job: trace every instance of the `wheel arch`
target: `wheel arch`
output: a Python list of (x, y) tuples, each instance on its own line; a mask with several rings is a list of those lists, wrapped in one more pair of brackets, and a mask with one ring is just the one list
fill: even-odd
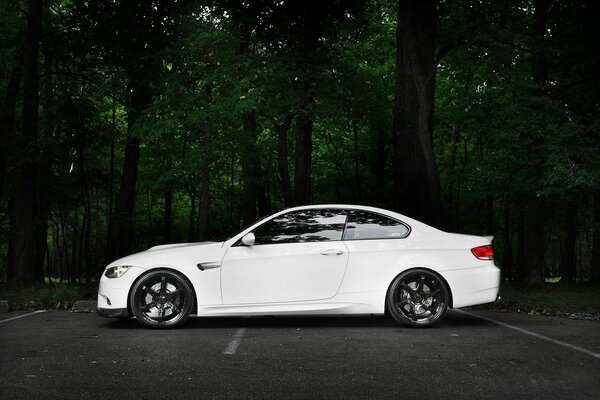
[(127, 301), (127, 311), (129, 316), (133, 316), (130, 301), (132, 293), (132, 290), (136, 283), (146, 276), (148, 273), (153, 272), (157, 270), (163, 270), (178, 274), (183, 277), (192, 288), (194, 296), (194, 301), (192, 310), (192, 314), (196, 314), (198, 309), (197, 299), (196, 292), (196, 288), (192, 282), (189, 278), (185, 273), (170, 266), (155, 266), (147, 269), (142, 273), (133, 281), (128, 290)]
[(386, 294), (384, 300), (384, 312), (387, 316), (389, 314), (388, 305), (388, 301), (389, 291), (391, 286), (398, 276), (411, 271), (418, 270), (423, 270), (427, 271), (431, 273), (440, 279), (446, 287), (448, 291), (449, 297), (448, 307), (453, 309), (453, 295), (452, 290), (448, 282), (443, 275), (431, 268), (424, 266), (415, 266), (404, 270), (395, 275), (388, 285), (386, 289)]

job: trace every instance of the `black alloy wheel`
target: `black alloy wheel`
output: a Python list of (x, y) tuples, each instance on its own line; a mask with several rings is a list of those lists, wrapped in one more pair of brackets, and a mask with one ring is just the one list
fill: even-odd
[(423, 269), (413, 269), (405, 272), (396, 277), (390, 286), (387, 296), (387, 309), (390, 315), (399, 323), (403, 325), (417, 327), (428, 327), (433, 325), (441, 320), (447, 311), (449, 299), (449, 293), (445, 283), (442, 279), (433, 272)]
[(192, 311), (194, 303), (194, 291), (188, 281), (180, 274), (173, 271), (160, 269), (151, 271), (140, 278), (131, 288), (130, 307), (137, 320), (148, 327), (157, 328), (172, 328), (182, 325), (188, 318)]

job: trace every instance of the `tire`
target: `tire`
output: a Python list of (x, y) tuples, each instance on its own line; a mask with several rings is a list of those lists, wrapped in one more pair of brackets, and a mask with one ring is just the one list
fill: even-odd
[(130, 308), (137, 320), (145, 326), (153, 328), (172, 328), (180, 326), (187, 320), (191, 313), (194, 305), (194, 292), (192, 286), (184, 276), (174, 271), (159, 269), (151, 271), (144, 275), (133, 285), (130, 295)]
[(444, 281), (436, 274), (431, 271), (424, 269), (414, 269), (405, 272), (396, 277), (389, 287), (386, 300), (388, 312), (399, 323), (406, 326), (417, 327), (430, 327), (441, 321), (447, 311), (449, 300), (449, 291)]

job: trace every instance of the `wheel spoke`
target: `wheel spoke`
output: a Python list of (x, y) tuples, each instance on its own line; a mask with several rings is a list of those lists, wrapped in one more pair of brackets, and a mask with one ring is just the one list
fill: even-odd
[(411, 288), (404, 282), (402, 282), (401, 285), (402, 288), (412, 295), (416, 294), (415, 290)]
[(417, 317), (418, 319), (414, 305), (411, 305), (411, 311), (408, 316), (414, 321), (417, 321)]
[(428, 293), (426, 293), (427, 298), (428, 297), (432, 297), (439, 293), (440, 291), (439, 287), (438, 289), (433, 290)]
[(159, 294), (153, 290), (153, 289), (143, 285), (142, 290), (149, 294), (153, 297), (157, 296)]
[(419, 278), (417, 285), (417, 289), (416, 290), (417, 292), (421, 292), (423, 290), (424, 280), (425, 278), (422, 274)]
[(402, 308), (403, 310), (404, 306), (410, 301), (408, 299), (405, 299), (401, 300), (397, 302), (397, 306), (398, 308)]
[(181, 312), (180, 308), (175, 305), (176, 304), (170, 303), (169, 304), (169, 305), (173, 311), (175, 313), (179, 314)]
[(156, 304), (153, 300), (152, 302), (148, 303), (141, 308), (142, 311), (144, 312), (148, 312), (151, 308), (156, 306)]
[(436, 307), (432, 304), (431, 306), (426, 309), (426, 310), (430, 312), (431, 316), (435, 315), (437, 311), (435, 308)]
[(161, 277), (160, 293), (162, 294), (166, 294), (166, 277), (164, 276)]
[(163, 305), (160, 309), (159, 316), (161, 320), (161, 322), (164, 321), (165, 315), (165, 306)]
[(182, 290), (184, 289), (177, 289), (173, 291), (167, 293), (167, 296), (172, 299), (173, 298), (177, 296), (184, 291)]

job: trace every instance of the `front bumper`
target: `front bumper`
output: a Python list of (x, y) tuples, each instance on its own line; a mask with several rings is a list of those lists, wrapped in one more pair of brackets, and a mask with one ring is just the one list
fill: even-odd
[(108, 278), (103, 274), (101, 277), (99, 284), (97, 302), (97, 311), (99, 315), (107, 317), (124, 317), (129, 315), (127, 311), (128, 307), (128, 300), (129, 290), (135, 281), (146, 269), (139, 267), (133, 267), (119, 278)]
[(101, 308), (97, 308), (97, 314), (102, 317), (115, 318), (127, 318), (131, 316), (129, 313), (127, 308), (117, 308), (113, 309)]

